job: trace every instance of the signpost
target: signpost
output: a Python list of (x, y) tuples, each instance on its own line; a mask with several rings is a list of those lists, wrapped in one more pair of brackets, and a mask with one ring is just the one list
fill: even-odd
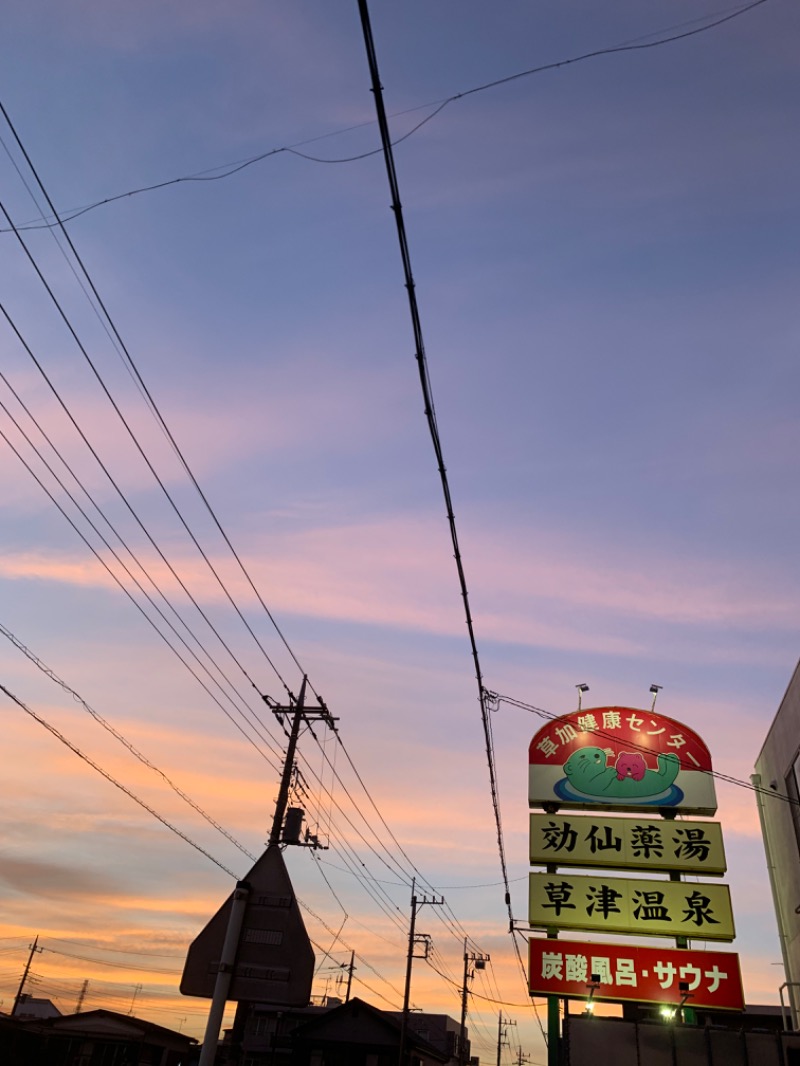
[(683, 814), (713, 816), (717, 809), (710, 754), (702, 739), (688, 727), (655, 712), (621, 707), (605, 707), (572, 713), (553, 720), (539, 730), (531, 742), (529, 750), (529, 803), (531, 807), (557, 804), (562, 809), (596, 809), (598, 805), (620, 811), (639, 811), (644, 808), (672, 809)]
[[(559, 997), (699, 1006), (742, 1010), (743, 996), (737, 955), (688, 949), (688, 940), (733, 940), (736, 934), (727, 885), (681, 881), (682, 874), (721, 876), (727, 870), (720, 825), (712, 821), (676, 820), (676, 815), (712, 817), (717, 809), (710, 751), (690, 727), (651, 710), (612, 706), (584, 710), (580, 709), (546, 723), (534, 736), (529, 747), (529, 805), (544, 810), (530, 815), (530, 863), (547, 869), (529, 874), (529, 925), (546, 930), (547, 937), (530, 939), (530, 994), (548, 997), (548, 1063), (553, 1066), (559, 1062)], [(675, 938), (676, 948), (650, 948), (557, 939), (562, 929)], [(606, 870), (669, 874), (669, 880), (607, 876)], [(613, 812), (628, 812), (636, 817), (607, 817)], [(575, 874), (568, 868), (595, 871)]]
[(223, 958), (223, 948), (237, 894), (232, 893), (189, 946), (180, 989), (183, 995), (213, 998), (218, 973), (226, 966), (229, 979), (225, 1000), (278, 1003), (288, 1006), (306, 1006), (309, 1000), (315, 961), (314, 955), (280, 848), (275, 845), (268, 847), (240, 884), (246, 888), (233, 960)]

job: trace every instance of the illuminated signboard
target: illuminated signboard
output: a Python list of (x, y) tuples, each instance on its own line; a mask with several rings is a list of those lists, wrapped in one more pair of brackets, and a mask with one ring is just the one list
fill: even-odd
[(588, 815), (530, 814), (530, 864), (535, 865), (594, 867), (657, 871), (673, 871), (718, 876), (725, 873), (726, 865), (720, 824), (715, 822), (595, 816)]
[(530, 873), (529, 919), (531, 926), (537, 927), (673, 937), (688, 937), (694, 940), (734, 940), (735, 933), (728, 886), (715, 884), (608, 877), (602, 872), (590, 875)]
[(591, 810), (600, 806), (623, 811), (638, 811), (644, 808), (675, 809), (688, 814), (713, 815), (717, 808), (710, 754), (701, 738), (685, 725), (651, 711), (619, 707), (603, 707), (577, 711), (550, 721), (536, 733), (529, 747), (529, 806)]
[(678, 1006), (684, 999), (687, 1006), (728, 1010), (744, 1010), (744, 1001), (738, 956), (729, 952), (684, 950), (545, 939), (536, 937), (529, 941), (529, 982), (531, 995), (552, 995), (586, 999), (659, 1003)]

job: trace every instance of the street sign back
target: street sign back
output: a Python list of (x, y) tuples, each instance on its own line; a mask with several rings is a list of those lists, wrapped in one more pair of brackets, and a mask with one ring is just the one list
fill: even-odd
[[(250, 888), (228, 999), (306, 1007), (310, 999), (315, 958), (281, 851), (276, 845), (267, 849), (244, 879)], [(182, 995), (212, 998), (232, 903), (232, 895), (225, 902), (190, 946), (180, 987)]]

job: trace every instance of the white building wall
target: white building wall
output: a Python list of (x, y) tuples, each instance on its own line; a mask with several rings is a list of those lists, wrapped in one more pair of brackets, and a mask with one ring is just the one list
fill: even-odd
[[(756, 774), (760, 776), (762, 821), (767, 859), (772, 868), (771, 873), (778, 925), (788, 982), (800, 982), (800, 662), (796, 669), (756, 762)], [(800, 986), (794, 990), (795, 1003), (800, 1007)]]

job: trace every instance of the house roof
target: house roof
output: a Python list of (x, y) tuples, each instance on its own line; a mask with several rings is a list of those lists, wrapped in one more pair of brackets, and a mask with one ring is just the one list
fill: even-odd
[[(294, 1032), (294, 1039), (298, 1041), (309, 1039), (332, 1040), (345, 1040), (343, 1025), (354, 1022), (362, 1031), (383, 1032), (385, 1040), (393, 1044), (399, 1044), (402, 1025), (402, 1016), (392, 1012), (385, 1012), (356, 997), (347, 1002), (326, 1012), (323, 1016), (311, 1019), (300, 1025)], [(415, 1047), (429, 1058), (442, 1063), (449, 1061), (449, 1056), (438, 1049), (414, 1032), (411, 1027), (407, 1027), (405, 1039), (409, 1047)]]
[(173, 1043), (178, 1042), (186, 1046), (197, 1042), (194, 1038), (182, 1033), (136, 1017), (100, 1008), (94, 1010), (43, 1020), (37, 1023), (42, 1029), (59, 1032), (78, 1032), (96, 1035), (143, 1040), (154, 1043)]

